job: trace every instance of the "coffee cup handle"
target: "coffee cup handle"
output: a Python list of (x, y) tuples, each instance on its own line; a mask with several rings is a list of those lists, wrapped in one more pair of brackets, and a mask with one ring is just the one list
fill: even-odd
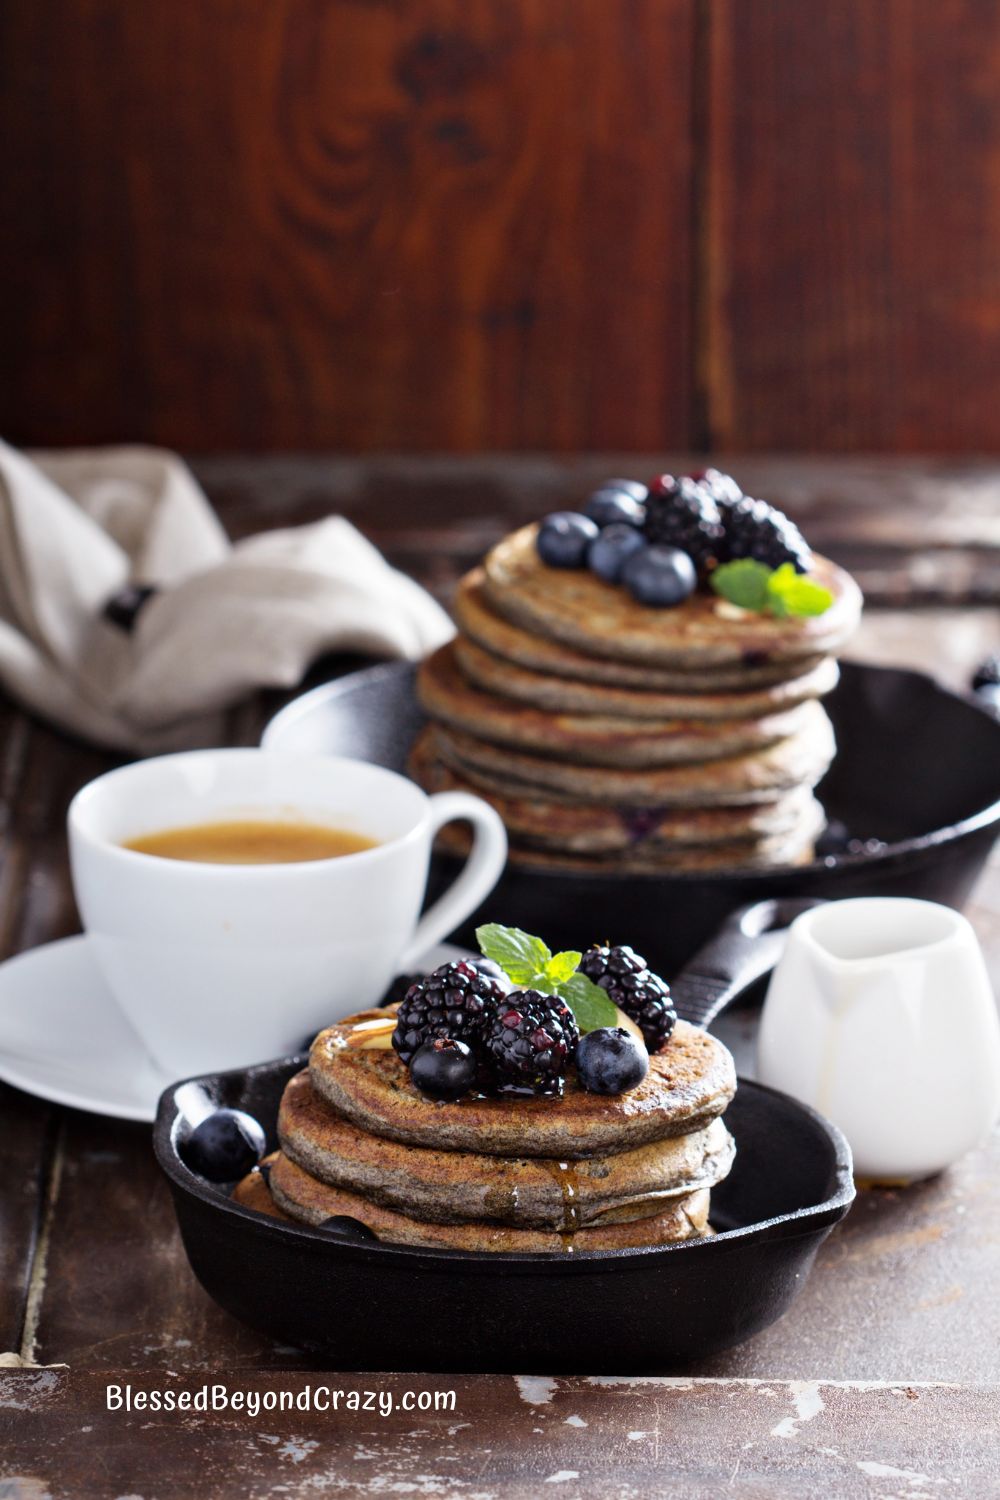
[(410, 943), (399, 962), (400, 972), (406, 972), (431, 948), (445, 938), (476, 909), (495, 886), (505, 865), (507, 856), (507, 835), (502, 819), (488, 803), (469, 793), (455, 791), (434, 794), (430, 798), (431, 839), (447, 823), (458, 820), (471, 822), (473, 830), (472, 847), (463, 869), (451, 886), (420, 918)]

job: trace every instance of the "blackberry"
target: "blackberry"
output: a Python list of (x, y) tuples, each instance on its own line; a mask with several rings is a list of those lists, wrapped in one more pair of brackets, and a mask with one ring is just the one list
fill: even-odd
[(641, 1030), (649, 1053), (657, 1052), (671, 1036), (677, 1017), (671, 1001), (669, 986), (648, 968), (647, 961), (627, 946), (594, 945), (584, 953), (579, 967), (584, 974), (607, 993), (609, 997)]
[(732, 476), (713, 467), (692, 474), (688, 477), (708, 492), (717, 503), (721, 511), (723, 506), (734, 503), (743, 498), (743, 493), (739, 485)]
[(748, 557), (774, 568), (789, 562), (799, 574), (807, 572), (811, 562), (810, 550), (798, 528), (782, 513), (764, 501), (744, 497), (734, 503), (724, 503), (722, 507), (723, 536), (717, 559), (721, 563)]
[(469, 961), (447, 963), (410, 986), (399, 1007), (392, 1045), (404, 1063), (408, 1064), (417, 1050), (425, 1043), (438, 1038), (450, 1038), (467, 1042), (474, 1048), (480, 1044), (497, 1006), (504, 997), (504, 988), (498, 981), (477, 971)]
[(714, 497), (706, 488), (689, 478), (674, 479), (671, 475), (662, 475), (652, 483), (646, 506), (646, 518), (643, 529), (650, 543), (677, 548), (689, 555), (700, 573), (704, 574), (716, 557), (724, 534), (718, 505)]
[(579, 1030), (570, 1008), (558, 997), (531, 990), (513, 992), (497, 1010), (486, 1036), (486, 1051), (493, 1066), (498, 1091), (537, 1094), (561, 1094), (566, 1069), (579, 1039)]

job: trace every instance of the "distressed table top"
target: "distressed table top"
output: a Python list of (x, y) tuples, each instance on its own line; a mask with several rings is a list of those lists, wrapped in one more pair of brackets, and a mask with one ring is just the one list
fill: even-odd
[[(741, 1495), (988, 1496), (1000, 1490), (995, 1414), (1000, 1376), (1000, 1301), (995, 1294), (1000, 1226), (1000, 1139), (996, 1136), (951, 1172), (906, 1191), (867, 1191), (825, 1246), (793, 1312), (747, 1345), (687, 1370), (645, 1380), (321, 1375), (299, 1351), (273, 1345), (218, 1310), (190, 1275), (145, 1128), (55, 1108), (0, 1084), (0, 1351), (49, 1369), (0, 1369), (0, 1497), (187, 1495), (197, 1466), (204, 1493), (260, 1496), (319, 1493), (453, 1495), (462, 1500), (555, 1493), (567, 1496)], [(766, 457), (727, 461), (749, 487), (792, 508), (816, 544), (856, 570), (872, 603), (854, 654), (924, 667), (958, 685), (1000, 640), (1000, 465)], [(350, 515), (396, 560), (446, 598), (455, 576), (510, 524), (571, 500), (607, 473), (646, 474), (670, 461), (617, 456), (601, 458), (203, 460), (194, 465), (234, 534), (311, 519), (334, 508)], [(0, 951), (4, 956), (77, 930), (62, 838), (65, 810), (73, 791), (112, 762), (2, 704)], [(108, 1382), (139, 1393), (197, 1391), (207, 1382), (252, 1394), (292, 1392), (301, 1405), (274, 1413), (106, 1411)], [(969, 909), (1000, 987), (1000, 858), (986, 870)], [(280, 699), (275, 694), (233, 715), (232, 739), (251, 744)], [(344, 1392), (336, 1413), (304, 1409), (302, 1391), (325, 1385)], [(406, 1409), (404, 1392), (454, 1393), (450, 1407)], [(730, 1025), (748, 1030), (753, 1020), (742, 1013)]]

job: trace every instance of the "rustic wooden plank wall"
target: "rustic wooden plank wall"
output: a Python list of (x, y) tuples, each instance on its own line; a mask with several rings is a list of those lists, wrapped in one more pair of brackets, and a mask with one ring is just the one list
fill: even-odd
[(0, 9), (0, 175), (5, 197), (0, 252), (0, 431), (23, 443), (148, 439), (187, 448), (373, 450), (772, 448), (996, 449), (1000, 435), (1000, 12), (992, 0), (500, 0), (45, 0), (5, 0)]

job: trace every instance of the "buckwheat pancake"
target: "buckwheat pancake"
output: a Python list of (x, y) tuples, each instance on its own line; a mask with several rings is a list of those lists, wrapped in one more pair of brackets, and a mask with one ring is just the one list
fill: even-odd
[(503, 538), (485, 558), (485, 591), (492, 606), (507, 619), (529, 631), (596, 656), (658, 666), (694, 667), (740, 663), (761, 652), (771, 663), (837, 651), (850, 638), (861, 616), (861, 594), (852, 577), (827, 559), (814, 555), (810, 576), (830, 590), (835, 602), (820, 616), (784, 619), (734, 610), (710, 593), (696, 592), (678, 608), (653, 610), (634, 601), (625, 589), (603, 581), (587, 570), (553, 570), (541, 562), (536, 551), (537, 522)]
[(509, 621), (491, 605), (484, 592), (485, 572), (480, 566), (467, 573), (459, 583), (453, 607), (458, 625), (466, 637), (497, 657), (521, 667), (567, 679), (651, 691), (716, 694), (780, 685), (796, 675), (810, 673), (824, 661), (821, 653), (770, 662), (764, 653), (749, 647), (739, 661), (726, 664), (699, 664), (692, 668), (639, 664), (588, 654), (578, 646), (537, 635)]
[(798, 711), (803, 717), (798, 732), (763, 750), (698, 763), (647, 768), (621, 768), (573, 763), (492, 744), (473, 735), (436, 725), (421, 731), (430, 740), (429, 754), (457, 771), (486, 772), (514, 794), (541, 789), (566, 799), (627, 808), (648, 807), (665, 808), (734, 805), (769, 801), (800, 786), (814, 787), (829, 767), (836, 749), (831, 723), (820, 703), (807, 703)]
[(540, 792), (502, 790), (490, 775), (472, 770), (458, 772), (432, 757), (426, 736), (416, 744), (409, 760), (409, 773), (427, 793), (455, 790), (470, 791), (490, 802), (500, 815), (512, 837), (526, 843), (585, 855), (688, 846), (712, 846), (786, 837), (821, 828), (824, 815), (810, 789), (802, 787), (769, 802), (724, 807), (620, 809), (597, 804), (559, 800)]
[[(821, 811), (815, 821), (805, 828), (784, 836), (706, 845), (638, 845), (626, 850), (584, 853), (511, 834), (508, 846), (508, 863), (541, 871), (611, 876), (632, 875), (680, 875), (725, 873), (742, 869), (771, 869), (808, 864), (815, 856), (815, 841), (825, 821)], [(448, 827), (435, 839), (437, 849), (467, 858), (472, 844), (469, 834), (460, 828)]]
[(806, 672), (767, 687), (737, 691), (698, 691), (696, 685), (683, 692), (624, 687), (572, 679), (530, 669), (494, 655), (469, 639), (460, 636), (452, 643), (453, 659), (465, 679), (478, 690), (514, 700), (550, 714), (598, 715), (628, 720), (662, 720), (668, 718), (696, 720), (744, 720), (772, 715), (828, 693), (837, 685), (839, 670), (836, 660), (828, 656)]
[(295, 1221), (278, 1207), (271, 1196), (267, 1180), (267, 1173), (274, 1158), (273, 1154), (267, 1159), (264, 1172), (257, 1166), (237, 1183), (231, 1195), (231, 1200), (247, 1208), (289, 1222)]
[(728, 1173), (735, 1150), (721, 1119), (705, 1129), (617, 1154), (579, 1162), (576, 1166), (534, 1158), (506, 1158), (480, 1153), (445, 1151), (406, 1145), (364, 1132), (339, 1115), (315, 1093), (306, 1070), (292, 1078), (284, 1092), (278, 1119), (278, 1139), (286, 1157), (321, 1182), (355, 1192), (380, 1205), (439, 1224), (484, 1220), (522, 1227), (564, 1229), (568, 1206), (578, 1226), (647, 1216), (657, 1206), (666, 1208), (668, 1199), (713, 1186)]
[(613, 1098), (585, 1092), (571, 1076), (562, 1098), (469, 1098), (456, 1103), (432, 1102), (416, 1089), (405, 1066), (393, 1051), (345, 1049), (352, 1025), (371, 1016), (370, 1012), (345, 1019), (317, 1035), (309, 1056), (309, 1079), (318, 1094), (360, 1129), (395, 1141), (447, 1151), (466, 1151), (508, 1157), (540, 1157), (571, 1160), (620, 1152), (703, 1128), (724, 1111), (736, 1089), (732, 1056), (716, 1039), (680, 1020), (666, 1046), (650, 1058), (649, 1073), (634, 1090)]
[(485, 692), (469, 684), (457, 667), (453, 643), (448, 643), (422, 662), (417, 675), (417, 695), (424, 710), (436, 721), (499, 744), (594, 765), (652, 767), (722, 758), (769, 746), (791, 736), (806, 722), (807, 703), (762, 718), (742, 720), (668, 719), (653, 721), (605, 716), (550, 713)]
[(355, 1193), (319, 1182), (280, 1152), (269, 1158), (268, 1188), (276, 1205), (290, 1217), (316, 1226), (331, 1217), (348, 1216), (366, 1225), (378, 1238), (393, 1243), (472, 1251), (538, 1253), (615, 1249), (671, 1243), (704, 1234), (708, 1226), (709, 1190), (701, 1190), (669, 1200), (667, 1206), (641, 1219), (567, 1230), (515, 1227), (487, 1222), (436, 1225), (375, 1203)]
[[(624, 853), (581, 855), (511, 841), (508, 848), (508, 863), (539, 872), (610, 877), (719, 874), (756, 869), (775, 869), (804, 866), (815, 858), (815, 833), (778, 840), (758, 841), (706, 847), (680, 846), (675, 849), (636, 850)], [(455, 842), (441, 847), (469, 850)]]

